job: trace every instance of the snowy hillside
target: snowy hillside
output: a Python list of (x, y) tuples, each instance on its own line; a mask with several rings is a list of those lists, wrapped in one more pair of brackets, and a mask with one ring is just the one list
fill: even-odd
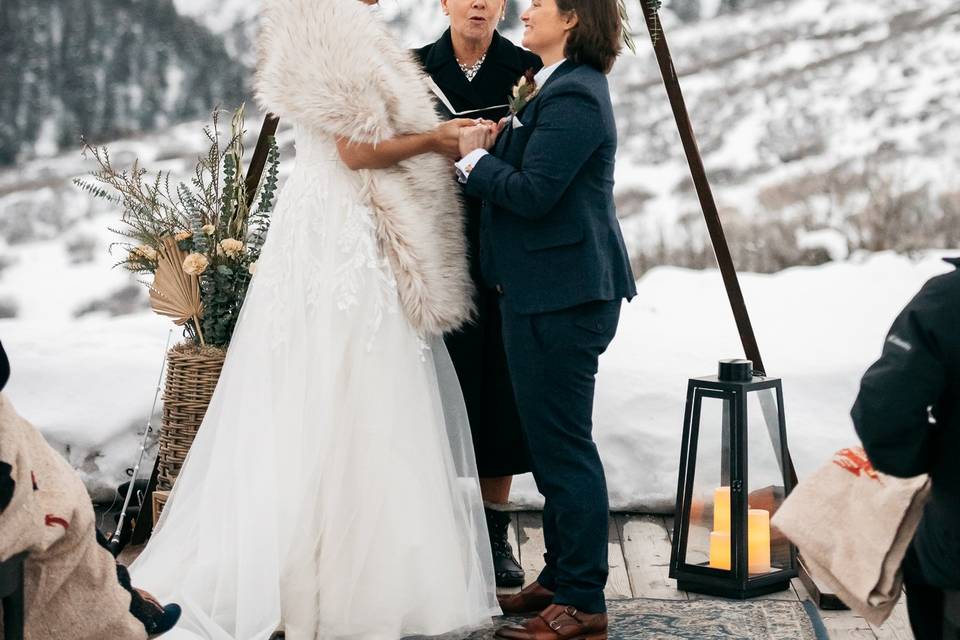
[[(764, 5), (751, 11), (666, 30), (709, 176), (741, 266), (765, 271), (844, 255), (850, 248), (909, 250), (931, 245), (960, 246), (960, 182), (956, 178), (960, 157), (960, 80), (955, 72), (960, 56), (960, 6), (951, 0), (899, 3), (877, 3), (858, 0), (799, 0)], [(637, 258), (647, 265), (666, 261), (697, 266), (710, 265), (709, 251), (699, 251), (704, 236), (695, 196), (657, 68), (649, 51), (620, 61), (612, 77), (622, 142), (618, 168), (619, 214), (626, 219)]]
[(175, 12), (171, 0), (157, 0), (149, 3), (120, 0), (33, 0), (4, 4), (0, 13), (0, 134), (0, 165), (11, 165), (26, 158), (47, 157), (78, 145), (81, 135), (93, 140), (105, 140), (132, 132), (156, 130), (184, 120), (200, 117), (219, 101), (236, 102), (243, 98), (246, 70), (227, 55), (221, 38)]
[[(857, 249), (910, 251), (930, 246), (960, 246), (960, 182), (954, 177), (960, 167), (960, 83), (954, 72), (960, 57), (960, 8), (950, 0), (879, 4), (863, 0), (675, 0), (664, 3), (663, 22), (717, 201), (722, 210), (738, 264), (759, 271), (773, 271), (794, 264), (818, 264)], [(699, 267), (712, 265), (698, 206), (655, 61), (645, 41), (638, 2), (630, 2), (631, 20), (639, 45), (638, 55), (622, 57), (611, 77), (621, 134), (617, 200), (640, 270), (663, 262)], [(379, 11), (409, 46), (433, 40), (445, 24), (436, 2), (421, 0), (384, 2)], [(182, 2), (183, 11), (200, 17), (213, 30), (254, 23), (256, 2)], [(525, 2), (510, 2), (505, 33), (519, 37), (517, 17)]]

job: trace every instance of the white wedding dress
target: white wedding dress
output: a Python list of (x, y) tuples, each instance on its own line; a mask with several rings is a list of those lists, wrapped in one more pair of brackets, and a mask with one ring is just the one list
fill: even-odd
[(131, 568), (133, 584), (183, 608), (182, 620), (168, 637), (267, 640), (276, 629), (284, 628), (287, 640), (392, 640), (415, 635), (437, 635), (485, 626), (498, 614), (491, 557), (468, 427), (456, 376), (441, 340), (428, 341), (416, 333), (401, 310), (391, 267), (377, 252), (373, 214), (359, 199), (360, 178), (340, 161), (332, 139), (298, 129), (296, 167), (279, 194), (277, 208), (211, 404), (151, 541)]

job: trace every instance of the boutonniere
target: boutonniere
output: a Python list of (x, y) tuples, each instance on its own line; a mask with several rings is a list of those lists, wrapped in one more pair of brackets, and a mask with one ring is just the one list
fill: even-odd
[(511, 96), (509, 100), (509, 109), (512, 119), (517, 123), (517, 116), (529, 102), (535, 98), (539, 90), (539, 88), (535, 80), (535, 71), (531, 68), (526, 71), (524, 75), (513, 88)]

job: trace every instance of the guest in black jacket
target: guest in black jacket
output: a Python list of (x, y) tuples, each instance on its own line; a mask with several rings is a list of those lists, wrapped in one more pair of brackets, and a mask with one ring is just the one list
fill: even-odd
[(8, 359), (1, 343), (0, 344), (0, 391), (2, 391), (8, 381), (10, 372)]
[[(911, 625), (918, 640), (941, 640), (945, 590), (960, 590), (960, 269), (930, 280), (900, 314), (890, 330), (880, 359), (868, 369), (852, 412), (855, 427), (874, 466), (880, 471), (899, 477), (911, 477), (926, 473), (932, 477), (933, 493), (903, 567)], [(947, 260), (960, 268), (960, 259)]]
[[(0, 511), (3, 511), (12, 500), (14, 488), (14, 484), (11, 475), (12, 467), (7, 463), (0, 461)], [(0, 344), (0, 391), (2, 391), (8, 381), (10, 372), (8, 359), (1, 343)]]
[[(467, 233), (471, 274), (477, 286), (477, 322), (446, 337), (446, 344), (458, 374), (470, 422), (484, 501), (488, 507), (507, 504), (513, 476), (530, 470), (504, 351), (498, 293), (484, 285), (481, 279), (479, 254), (481, 201), (477, 198), (465, 197), (467, 212)], [(513, 87), (528, 69), (539, 70), (542, 65), (538, 56), (513, 44), (496, 31), (497, 23), (505, 16), (506, 0), (442, 0), (442, 7), (450, 19), (450, 28), (435, 42), (414, 52), (436, 85), (438, 108), (444, 117), (481, 118), (496, 122), (508, 114), (507, 102)], [(507, 538), (509, 515), (495, 508), (486, 508), (498, 586), (521, 586), (524, 581), (524, 573), (514, 556)]]

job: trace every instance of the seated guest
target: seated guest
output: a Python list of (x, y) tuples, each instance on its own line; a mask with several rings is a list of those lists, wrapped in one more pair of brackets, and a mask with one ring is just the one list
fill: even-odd
[[(960, 354), (960, 269), (930, 280), (900, 314), (888, 334), (881, 357), (866, 371), (852, 414), (856, 429), (875, 468), (890, 475), (906, 478), (928, 473), (932, 480), (932, 496), (903, 566), (909, 616), (917, 640), (942, 640), (945, 592), (960, 589), (960, 463)], [(960, 268), (960, 260), (948, 260), (956, 266)]]
[[(16, 413), (9, 399), (0, 393), (0, 562), (24, 552), (29, 553), (25, 567), (25, 639), (30, 640), (62, 640), (141, 639), (171, 629), (179, 615), (179, 608), (174, 605), (164, 608), (147, 594), (133, 589), (128, 580), (122, 585), (126, 569), (117, 564), (110, 553), (98, 543), (93, 506), (81, 479), (62, 456), (49, 446), (38, 431)], [(9, 379), (10, 367), (5, 353), (0, 343), (0, 392)]]

